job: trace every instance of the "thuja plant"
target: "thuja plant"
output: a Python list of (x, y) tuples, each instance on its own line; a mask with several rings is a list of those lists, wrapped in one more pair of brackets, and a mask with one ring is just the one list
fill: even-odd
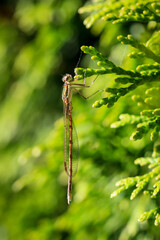
[[(97, 68), (75, 68), (75, 79), (81, 79), (97, 75), (113, 74), (114, 81), (116, 82), (118, 87), (112, 87), (102, 90), (107, 93), (107, 97), (97, 100), (93, 105), (94, 108), (99, 108), (105, 105), (108, 108), (113, 107), (119, 99), (130, 93), (137, 106), (141, 106), (141, 109), (137, 115), (132, 115), (127, 113), (119, 116), (119, 120), (111, 125), (112, 128), (119, 128), (129, 124), (135, 126), (134, 131), (129, 138), (134, 141), (138, 140), (150, 135), (150, 141), (153, 142), (153, 153), (148, 157), (143, 156), (135, 160), (135, 163), (141, 166), (148, 165), (148, 171), (143, 175), (125, 178), (117, 182), (118, 189), (112, 193), (111, 198), (130, 188), (131, 193), (130, 200), (134, 199), (141, 192), (149, 196), (150, 198), (158, 201), (160, 194), (160, 143), (159, 139), (160, 127), (160, 33), (158, 25), (160, 21), (160, 1), (144, 0), (121, 0), (119, 1), (111, 0), (109, 1), (98, 1), (86, 5), (79, 10), (80, 13), (88, 13), (88, 17), (83, 21), (87, 28), (91, 27), (96, 21), (100, 19), (104, 21), (112, 21), (113, 24), (131, 22), (141, 22), (146, 24), (152, 20), (157, 26), (157, 30), (146, 43), (141, 43), (131, 35), (125, 36), (118, 36), (117, 39), (122, 44), (130, 45), (135, 50), (128, 55), (128, 58), (133, 58), (138, 59), (141, 64), (137, 65), (135, 70), (132, 69), (128, 70), (116, 65), (111, 61), (107, 59), (104, 55), (91, 46), (82, 46), (81, 49), (84, 53), (90, 55), (92, 60), (97, 63)], [(139, 221), (144, 221), (150, 219), (154, 219), (154, 223), (157, 227), (160, 223), (160, 206), (145, 212), (140, 216)], [(142, 95), (135, 94), (137, 88), (145, 88), (145, 93)], [(150, 58), (149, 64), (145, 64)]]

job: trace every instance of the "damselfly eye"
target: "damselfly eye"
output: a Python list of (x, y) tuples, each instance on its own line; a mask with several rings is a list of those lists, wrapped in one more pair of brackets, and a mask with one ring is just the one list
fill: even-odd
[(63, 82), (70, 81), (72, 80), (72, 76), (70, 74), (66, 74), (62, 79)]

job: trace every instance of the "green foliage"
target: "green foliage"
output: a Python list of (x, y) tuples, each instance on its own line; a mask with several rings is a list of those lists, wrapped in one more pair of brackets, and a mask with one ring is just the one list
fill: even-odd
[[(0, 200), (0, 239), (7, 240), (15, 239), (20, 240), (82, 239), (93, 240), (120, 239), (118, 240), (137, 239), (158, 240), (160, 233), (149, 224), (136, 223), (138, 218), (142, 221), (152, 219), (157, 226), (160, 220), (159, 205), (160, 178), (159, 157), (160, 150), (159, 137), (159, 127), (160, 109), (159, 92), (160, 88), (159, 79), (160, 64), (159, 25), (159, 1), (108, 1), (95, 0), (81, 7), (82, 1), (65, 0), (61, 1), (48, 0), (12, 1), (7, 0), (0, 11), (0, 94), (0, 185), (1, 189)], [(90, 101), (85, 101), (78, 96), (73, 96), (73, 116), (79, 138), (79, 166), (77, 175), (73, 180), (73, 203), (68, 208), (66, 199), (67, 179), (63, 165), (63, 140), (64, 130), (62, 112), (61, 89), (62, 91), (61, 75), (73, 71), (79, 57), (79, 46), (86, 43), (97, 47), (81, 47), (84, 54), (80, 65), (88, 68), (76, 68), (74, 79), (81, 82), (85, 76), (87, 85), (99, 75), (91, 88), (86, 88), (83, 93), (87, 96), (98, 90), (101, 92)], [(79, 12), (90, 13), (85, 22), (87, 27), (92, 27), (90, 32), (85, 30), (77, 13), (79, 7)], [(109, 198), (117, 181), (119, 185), (113, 196), (118, 194), (117, 198)], [(134, 202), (127, 199), (130, 194)], [(91, 103), (96, 102), (92, 105), (97, 108), (91, 108)], [(129, 135), (134, 141), (129, 141)], [(123, 24), (111, 25), (118, 22)], [(151, 19), (156, 21), (148, 23)], [(131, 164), (135, 158), (135, 164)], [(120, 35), (117, 40), (115, 36)]]
[[(159, 197), (160, 187), (160, 169), (159, 162), (160, 164), (160, 159), (158, 156), (157, 158), (153, 157), (148, 157), (144, 158), (139, 158), (135, 160), (135, 164), (138, 164), (142, 166), (149, 164), (148, 168), (153, 170), (150, 172), (141, 176), (131, 177), (121, 180), (115, 184), (117, 185), (115, 186), (119, 187), (116, 191), (111, 194), (111, 198), (116, 196), (121, 193), (121, 192), (130, 188), (135, 188), (132, 192), (130, 198), (132, 201), (142, 190), (145, 195), (150, 196), (150, 198), (155, 199)], [(145, 212), (140, 216), (139, 221), (144, 221), (155, 218), (154, 224), (157, 226), (160, 224), (159, 219), (159, 208), (155, 208), (147, 212)], [(152, 186), (153, 190), (151, 190), (151, 186), (148, 184), (151, 184), (152, 182)]]
[[(120, 115), (120, 121), (118, 121), (112, 124), (111, 126), (112, 128), (116, 128), (127, 125), (128, 124), (137, 124), (136, 132), (133, 132), (130, 138), (132, 140), (137, 140), (143, 138), (146, 133), (152, 129), (153, 129), (151, 133), (151, 141), (155, 141), (158, 136), (159, 130), (160, 132), (159, 123), (160, 121), (159, 116), (155, 116), (157, 115), (153, 112), (160, 110), (159, 109), (155, 109), (155, 111), (149, 110), (145, 110), (141, 112), (141, 115), (143, 116), (139, 116), (124, 114)], [(148, 117), (145, 115), (150, 115), (148, 114), (152, 114)]]
[(144, 0), (146, 1), (138, 0), (126, 0), (128, 1), (122, 0), (118, 1), (112, 0), (108, 0), (110, 1), (103, 1), (99, 3), (99, 2), (92, 5), (87, 5), (79, 9), (79, 13), (88, 13), (91, 15), (85, 19), (84, 23), (88, 29), (90, 27), (98, 20), (101, 19), (105, 21), (112, 21), (113, 24), (120, 23), (124, 23), (132, 21), (143, 22), (155, 21), (158, 22), (160, 21), (160, 4), (158, 0), (153, 1), (151, 0)]
[[(144, 138), (148, 139), (148, 133), (150, 133), (150, 139), (156, 147), (159, 139), (160, 125), (160, 100), (159, 96), (160, 90), (159, 80), (160, 74), (160, 62), (159, 51), (160, 47), (159, 40), (159, 30), (143, 43), (136, 39), (131, 34), (126, 37), (121, 35), (116, 38), (122, 43), (120, 44), (130, 45), (131, 52), (128, 54), (128, 58), (135, 59), (136, 63), (135, 69), (126, 69), (118, 66), (99, 52), (93, 47), (82, 46), (81, 50), (86, 54), (91, 55), (91, 59), (95, 61), (99, 68), (79, 68), (75, 69), (75, 80), (79, 80), (96, 75), (102, 76), (100, 75), (111, 74), (114, 79), (116, 87), (108, 87), (102, 90), (103, 92), (109, 95), (97, 101), (93, 104), (93, 107), (98, 108), (105, 105), (109, 108), (113, 106), (119, 99), (129, 93), (133, 101), (137, 103), (136, 115), (130, 111), (128, 113), (119, 115), (120, 120), (112, 123), (111, 128), (117, 128), (124, 127), (127, 125), (136, 125), (136, 131), (132, 131), (130, 139), (135, 141)], [(160, 6), (159, 1), (120, 1), (116, 2), (111, 0), (84, 6), (78, 11), (81, 13), (89, 13), (89, 17), (85, 19), (84, 23), (89, 29), (97, 20), (112, 21), (113, 24), (133, 21), (136, 22), (148, 23), (150, 21), (154, 21), (158, 24), (160, 21)], [(125, 190), (132, 189), (130, 200), (134, 199), (140, 192), (147, 193), (151, 199), (157, 199), (160, 191), (160, 164), (159, 152), (154, 149), (151, 156), (137, 158), (134, 163), (143, 166), (149, 164), (149, 171), (143, 175), (132, 177), (128, 177), (117, 182), (118, 189), (110, 195), (111, 197), (115, 197)], [(139, 219), (139, 221), (144, 221), (154, 217), (156, 226), (160, 224), (159, 217), (159, 206), (147, 212), (143, 213)], [(120, 86), (125, 84), (125, 87)]]
[[(153, 81), (159, 81), (160, 71), (159, 64), (156, 62), (155, 64), (147, 65), (142, 64), (142, 65), (137, 66), (136, 71), (133, 70), (129, 71), (117, 66), (106, 58), (94, 48), (92, 47), (82, 46), (81, 50), (85, 53), (91, 55), (91, 59), (97, 62), (97, 65), (101, 67), (100, 69), (91, 69), (89, 68), (85, 69), (81, 68), (75, 69), (75, 80), (78, 79), (82, 79), (85, 77), (90, 77), (90, 76), (98, 74), (98, 75), (109, 74), (113, 73), (117, 75), (124, 75), (124, 77), (119, 77), (115, 79), (115, 83), (116, 82), (123, 84), (127, 84), (131, 83), (128, 87), (122, 88), (107, 88), (103, 90), (106, 92), (108, 92), (112, 94), (111, 96), (107, 97), (95, 102), (92, 107), (100, 107), (103, 105), (107, 105), (107, 107), (112, 107), (117, 100), (121, 97), (134, 90), (139, 86), (145, 84), (149, 83)], [(122, 43), (129, 44), (142, 51), (146, 57), (159, 61), (159, 57), (154, 54), (151, 50), (147, 49), (144, 45), (140, 44), (130, 35), (128, 35), (127, 38), (120, 36), (118, 38), (121, 42)]]

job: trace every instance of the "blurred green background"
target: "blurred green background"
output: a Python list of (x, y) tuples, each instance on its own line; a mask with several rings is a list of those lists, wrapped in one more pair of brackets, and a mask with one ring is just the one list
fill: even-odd
[[(123, 177), (140, 174), (140, 169), (133, 164), (134, 159), (142, 155), (146, 150), (151, 151), (151, 147), (146, 139), (136, 142), (129, 142), (130, 128), (120, 129), (110, 129), (110, 124), (117, 119), (119, 114), (125, 112), (137, 112), (129, 96), (118, 102), (114, 108), (110, 109), (103, 108), (99, 109), (93, 109), (92, 104), (99, 96), (95, 96), (87, 102), (77, 95), (73, 95), (73, 115), (79, 138), (80, 155), (78, 172), (73, 182), (73, 203), (68, 207), (66, 198), (67, 186), (67, 177), (64, 171), (63, 160), (63, 110), (61, 97), (62, 87), (61, 77), (66, 73), (72, 74), (79, 59), (81, 45), (93, 45), (116, 63), (128, 67), (135, 67), (135, 61), (125, 62), (125, 56), (129, 50), (124, 46), (118, 44), (116, 38), (118, 34), (134, 33), (139, 34), (144, 31), (143, 26), (138, 24), (134, 31), (134, 25), (112, 25), (108, 23), (99, 22), (90, 30), (85, 30), (82, 17), (78, 15), (77, 10), (87, 1), (77, 0), (21, 0), (17, 1), (5, 0), (0, 2), (0, 191), (0, 240), (96, 240), (117, 239), (124, 240), (131, 239), (146, 240), (159, 239), (159, 230), (147, 223), (139, 224), (137, 220), (146, 205), (151, 206), (149, 200), (143, 197), (132, 202), (128, 200), (129, 193), (124, 193), (115, 199), (110, 199), (110, 195), (114, 190), (115, 182)], [(98, 78), (91, 90), (84, 91), (84, 95), (88, 95), (98, 89), (102, 89), (113, 84), (112, 76)], [(82, 56), (80, 63), (81, 67), (95, 66), (88, 56)], [(94, 79), (87, 79), (88, 83)]]

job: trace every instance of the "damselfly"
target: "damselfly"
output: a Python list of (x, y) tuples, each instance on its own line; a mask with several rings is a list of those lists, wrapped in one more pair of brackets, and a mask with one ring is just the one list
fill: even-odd
[[(68, 176), (68, 183), (67, 200), (68, 204), (70, 204), (72, 199), (72, 177), (76, 174), (78, 166), (78, 156), (79, 152), (78, 143), (78, 139), (77, 135), (72, 119), (72, 92), (73, 88), (76, 92), (80, 93), (79, 92), (76, 88), (83, 87), (90, 87), (96, 79), (98, 76), (96, 77), (92, 83), (88, 86), (85, 85), (85, 77), (84, 79), (84, 83), (82, 84), (78, 84), (76, 80), (74, 80), (70, 74), (66, 74), (62, 79), (64, 83), (62, 98), (64, 106), (64, 124), (65, 128), (64, 147), (64, 167), (66, 172)], [(98, 91), (91, 95), (92, 96), (99, 91)], [(86, 99), (89, 97), (85, 98), (83, 95), (82, 97)]]

